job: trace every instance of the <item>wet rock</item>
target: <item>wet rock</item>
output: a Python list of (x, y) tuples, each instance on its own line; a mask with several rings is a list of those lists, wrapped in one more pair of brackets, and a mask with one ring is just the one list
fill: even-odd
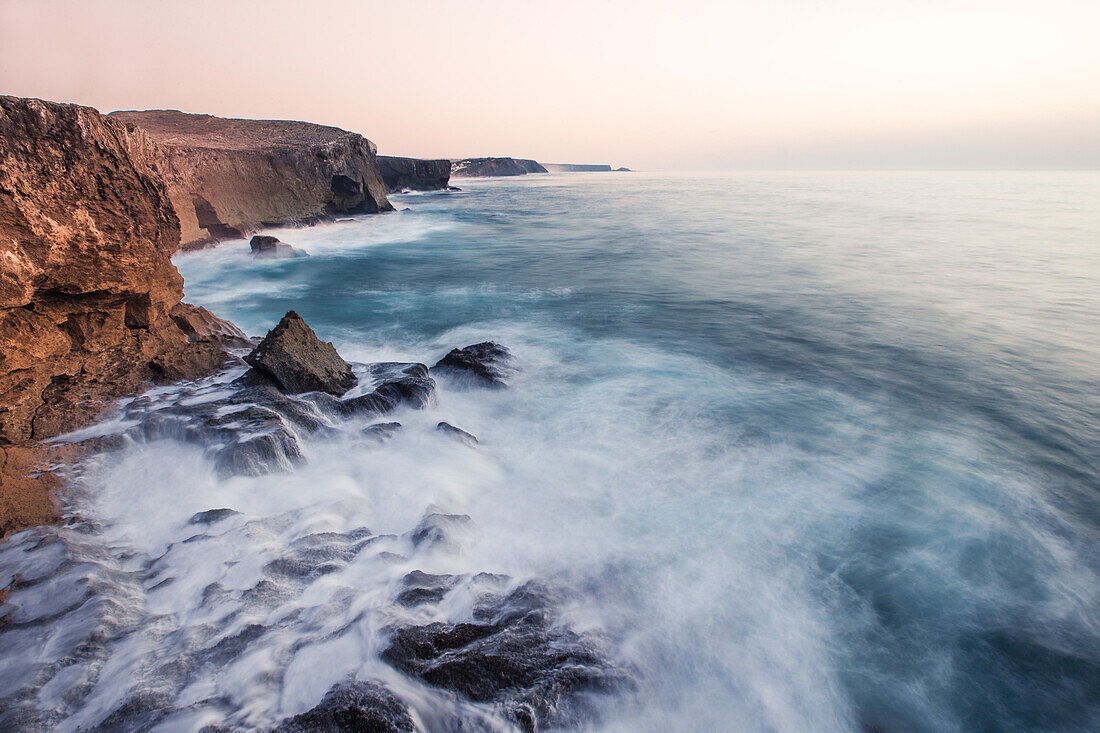
[(296, 312), (290, 310), (280, 322), (245, 359), (250, 366), (268, 376), (283, 390), (290, 393), (320, 391), (340, 396), (358, 382), (349, 364), (340, 357), (331, 343), (320, 341), (312, 330)]
[(381, 382), (372, 393), (341, 401), (334, 404), (338, 410), (347, 415), (364, 414), (385, 415), (404, 405), (417, 409), (422, 409), (431, 404), (435, 393), (435, 382), (428, 374), (428, 369), (424, 364), (414, 363), (380, 363), (369, 365), (372, 378)]
[(505, 377), (510, 373), (511, 352), (505, 347), (493, 342), (484, 342), (451, 351), (431, 368), (432, 373), (444, 374), (455, 380), (471, 386), (482, 386), (496, 388), (506, 387)]
[(188, 525), (203, 524), (212, 524), (217, 522), (226, 517), (239, 514), (237, 511), (226, 508), (219, 508), (205, 511), (194, 514), (188, 521)]
[(431, 685), (455, 691), (476, 702), (497, 703), (516, 725), (530, 731), (546, 726), (570, 727), (580, 722), (584, 703), (580, 693), (611, 691), (625, 683), (625, 677), (606, 660), (593, 640), (561, 626), (554, 618), (548, 596), (539, 587), (528, 584), (501, 600), (489, 623), (430, 624), (394, 630), (391, 644), (381, 656), (394, 667)]
[(277, 470), (288, 470), (305, 460), (296, 438), (288, 429), (281, 427), (270, 433), (238, 440), (219, 451), (215, 460), (215, 468), (219, 476), (258, 476), (267, 474)]
[(478, 439), (473, 435), (444, 421), (437, 423), (436, 429), (469, 446), (473, 447), (479, 444)]
[(452, 589), (456, 586), (458, 580), (456, 576), (450, 575), (435, 575), (416, 570), (407, 574), (402, 580), (403, 590), (396, 596), (396, 602), (401, 605), (410, 607), (427, 603), (437, 603)]
[(173, 321), (192, 343), (212, 343), (227, 348), (250, 348), (252, 343), (244, 332), (229, 321), (216, 317), (208, 309), (181, 302), (173, 306), (169, 313)]
[(388, 440), (394, 436), (403, 427), (401, 423), (397, 422), (388, 422), (384, 423), (376, 423), (365, 428), (360, 432), (365, 436), (377, 440), (380, 442)]
[(337, 685), (330, 689), (318, 705), (306, 712), (285, 720), (275, 729), (277, 733), (397, 733), (414, 731), (413, 721), (405, 705), (390, 692), (377, 683), (358, 681), (348, 681)]
[(254, 235), (250, 241), (250, 248), (253, 257), (257, 259), (284, 259), (304, 257), (309, 257), (308, 253), (283, 242), (276, 237), (268, 235)]
[(424, 517), (410, 535), (413, 545), (417, 547), (428, 547), (438, 545), (454, 545), (473, 531), (474, 525), (473, 520), (467, 515), (459, 515), (436, 513), (430, 513)]

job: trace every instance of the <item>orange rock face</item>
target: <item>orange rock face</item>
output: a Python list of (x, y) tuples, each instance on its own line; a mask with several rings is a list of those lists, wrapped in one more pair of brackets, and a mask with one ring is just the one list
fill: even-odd
[(181, 225), (183, 249), (191, 249), (222, 240), (244, 237), (266, 226), (305, 224), (347, 213), (377, 213), (392, 210), (379, 169), (374, 144), (361, 135), (332, 127), (297, 121), (231, 119), (166, 110), (112, 112), (110, 117), (144, 129), (159, 146), (157, 162)]
[(181, 302), (183, 280), (170, 260), (179, 243), (179, 224), (156, 168), (156, 145), (147, 134), (105, 117), (88, 107), (0, 96), (0, 446), (8, 457), (3, 473), (5, 506), (23, 508), (4, 510), (4, 528), (36, 522), (51, 511), (44, 490), (22, 489), (25, 501), (9, 501), (9, 490), (29, 461), (10, 462), (10, 455), (29, 455), (12, 445), (50, 437), (75, 429), (96, 416), (110, 402), (148, 382), (186, 378), (211, 371), (230, 358), (216, 340), (188, 337), (169, 313)]

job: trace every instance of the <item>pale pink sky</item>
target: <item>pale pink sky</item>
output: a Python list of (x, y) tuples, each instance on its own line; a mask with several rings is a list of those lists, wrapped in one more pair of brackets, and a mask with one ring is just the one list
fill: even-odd
[(575, 2), (477, 1), (449, 2), (249, 1), (0, 0), (0, 93), (84, 103), (102, 110), (170, 108), (228, 116), (304, 119), (362, 132), (387, 153), (419, 156), (514, 155), (550, 162), (594, 162), (652, 169), (804, 167), (1100, 167), (1100, 0), (798, 0)]

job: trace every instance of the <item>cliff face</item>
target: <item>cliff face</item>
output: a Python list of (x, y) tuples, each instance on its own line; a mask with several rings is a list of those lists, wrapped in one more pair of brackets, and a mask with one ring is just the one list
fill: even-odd
[(37, 493), (23, 485), (29, 479), (20, 471), (34, 463), (21, 443), (67, 432), (95, 416), (109, 403), (147, 381), (181, 379), (209, 371), (228, 359), (217, 338), (189, 337), (172, 317), (187, 318), (195, 309), (181, 302), (183, 280), (169, 259), (179, 244), (178, 222), (155, 167), (156, 145), (145, 133), (104, 117), (91, 108), (0, 96), (0, 452), (4, 479), (0, 499), (0, 533), (21, 522), (39, 521), (48, 506), (43, 483)]
[(483, 177), (524, 175), (528, 173), (543, 173), (548, 172), (540, 164), (533, 160), (504, 157), (491, 157), (487, 158), (471, 158), (456, 161), (452, 163), (451, 173), (452, 177)]
[(403, 190), (437, 190), (447, 188), (451, 172), (451, 161), (442, 159), (430, 160), (388, 156), (377, 156), (379, 169), (388, 193), (394, 193)]
[(110, 117), (143, 129), (161, 146), (157, 162), (182, 229), (181, 246), (187, 250), (224, 239), (243, 237), (265, 226), (309, 223), (345, 213), (375, 213), (392, 210), (377, 163), (375, 145), (360, 135), (331, 127), (302, 122), (230, 119), (171, 111), (157, 110), (114, 112)]
[(606, 164), (558, 164), (548, 163), (544, 165), (549, 172), (612, 172), (611, 166)]

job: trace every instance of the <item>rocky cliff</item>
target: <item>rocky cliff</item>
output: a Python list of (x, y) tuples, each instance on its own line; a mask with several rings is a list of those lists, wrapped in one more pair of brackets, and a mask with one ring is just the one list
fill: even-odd
[(448, 187), (451, 170), (451, 161), (443, 159), (421, 159), (387, 156), (377, 156), (378, 166), (388, 193), (393, 193), (405, 190), (440, 190)]
[(537, 161), (526, 159), (516, 159), (509, 157), (489, 157), (485, 158), (472, 158), (457, 160), (451, 164), (451, 177), (483, 177), (524, 175), (528, 173), (543, 173), (548, 172)]
[(310, 223), (344, 213), (375, 213), (392, 210), (378, 166), (374, 144), (360, 135), (336, 128), (304, 122), (232, 119), (162, 110), (114, 112), (110, 117), (145, 130), (161, 146), (157, 162), (181, 226), (181, 247), (188, 249), (225, 239), (243, 237), (267, 226)]
[(605, 164), (558, 164), (548, 163), (544, 165), (548, 172), (612, 172), (612, 166)]
[[(179, 224), (155, 165), (160, 151), (148, 135), (86, 107), (0, 96), (0, 464), (0, 534), (14, 526), (41, 521), (50, 512), (45, 483), (28, 480), (36, 465), (32, 440), (51, 437), (80, 426), (98, 414), (109, 402), (149, 381), (182, 379), (212, 370), (227, 360), (220, 335), (209, 329), (226, 329), (234, 339), (244, 334), (202, 310), (180, 303), (183, 281), (170, 259), (179, 244)], [(180, 323), (188, 323), (194, 333), (185, 333)]]

